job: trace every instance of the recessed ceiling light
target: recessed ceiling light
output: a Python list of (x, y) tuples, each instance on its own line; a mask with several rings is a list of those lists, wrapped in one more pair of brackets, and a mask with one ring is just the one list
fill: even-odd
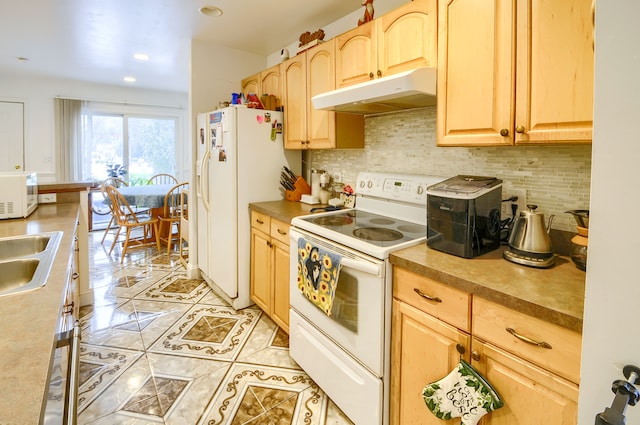
[(207, 16), (213, 17), (217, 17), (222, 16), (223, 12), (220, 8), (213, 6), (204, 6), (199, 9), (200, 13), (201, 13)]
[(122, 79), (126, 82), (127, 82), (131, 83), (136, 82), (136, 78), (134, 77), (128, 76), (126, 76)]
[(150, 59), (149, 55), (142, 53), (137, 53), (132, 56), (137, 60), (146, 61)]
[(21, 62), (26, 62), (30, 60), (29, 58), (23, 57), (17, 57), (16, 59)]

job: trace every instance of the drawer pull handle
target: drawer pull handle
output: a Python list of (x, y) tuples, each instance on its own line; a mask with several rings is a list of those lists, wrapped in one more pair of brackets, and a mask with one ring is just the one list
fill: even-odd
[(552, 349), (552, 346), (546, 342), (539, 342), (522, 335), (518, 334), (513, 328), (506, 328), (507, 333), (508, 332), (518, 339), (526, 343), (544, 348), (548, 349)]
[(287, 232), (285, 231), (283, 231), (279, 229), (277, 229), (277, 232), (281, 235), (286, 236), (287, 234)]
[(264, 221), (260, 219), (256, 219), (256, 222), (259, 224), (264, 224)]
[(430, 301), (437, 302), (439, 303), (443, 301), (438, 297), (433, 297), (424, 293), (418, 288), (414, 288), (414, 291), (420, 296)]
[(481, 355), (476, 351), (472, 351), (471, 356), (472, 360), (476, 361), (480, 361), (481, 357)]

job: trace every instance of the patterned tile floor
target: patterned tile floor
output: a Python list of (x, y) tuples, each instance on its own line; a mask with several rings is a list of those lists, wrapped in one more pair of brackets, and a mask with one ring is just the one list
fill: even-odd
[(288, 336), (256, 307), (235, 311), (213, 292), (203, 280), (188, 280), (176, 255), (159, 254), (155, 248), (144, 248), (131, 251), (120, 265), (118, 248), (108, 256), (109, 238), (101, 246), (102, 230), (90, 233), (90, 281), (94, 291), (95, 305), (82, 308), (80, 314), (83, 334), (80, 359), (79, 424), (294, 425), (353, 425), (288, 355)]

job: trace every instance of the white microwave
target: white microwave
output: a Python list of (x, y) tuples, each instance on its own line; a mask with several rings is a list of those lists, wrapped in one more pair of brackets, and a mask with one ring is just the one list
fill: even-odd
[(0, 219), (19, 218), (24, 218), (31, 214), (38, 206), (38, 196), (37, 173), (34, 172), (28, 173), (5, 172), (0, 174)]

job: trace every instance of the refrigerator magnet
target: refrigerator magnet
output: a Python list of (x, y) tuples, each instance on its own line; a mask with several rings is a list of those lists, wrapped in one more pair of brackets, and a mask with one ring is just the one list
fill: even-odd
[(225, 149), (219, 149), (218, 161), (221, 162), (226, 162), (227, 158), (226, 152)]
[(270, 113), (265, 113), (264, 116), (264, 120), (266, 123), (270, 123), (271, 121), (271, 117)]

